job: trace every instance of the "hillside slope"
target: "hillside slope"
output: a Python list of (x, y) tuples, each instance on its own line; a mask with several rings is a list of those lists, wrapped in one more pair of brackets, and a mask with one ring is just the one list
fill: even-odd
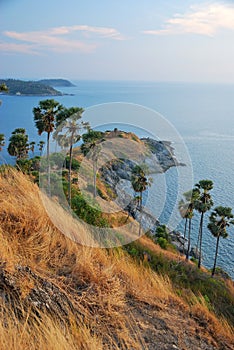
[[(202, 349), (206, 350), (223, 349), (234, 349), (233, 328), (223, 319), (219, 319), (210, 311), (201, 296), (200, 303), (194, 296), (194, 301), (190, 306), (176, 293), (169, 278), (158, 274), (152, 270), (147, 263), (134, 261), (123, 249), (104, 250), (80, 246), (64, 236), (53, 226), (42, 205), (38, 188), (24, 175), (9, 167), (0, 171), (0, 308), (1, 312), (0, 349), (31, 349), (135, 349)], [(142, 244), (154, 244), (143, 237)], [(170, 253), (166, 258), (170, 258)]]

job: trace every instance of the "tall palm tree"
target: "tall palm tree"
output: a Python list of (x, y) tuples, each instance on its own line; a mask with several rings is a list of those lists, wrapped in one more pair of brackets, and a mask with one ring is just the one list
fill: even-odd
[(209, 229), (213, 236), (217, 238), (216, 245), (216, 249), (215, 254), (214, 263), (212, 271), (212, 277), (214, 276), (216, 267), (218, 252), (220, 238), (227, 238), (228, 236), (227, 229), (230, 225), (234, 225), (234, 220), (231, 219), (233, 219), (232, 208), (228, 207), (217, 206), (211, 214), (209, 219), (210, 221), (207, 227)]
[(142, 167), (138, 165), (136, 165), (133, 169), (132, 173), (131, 182), (135, 193), (139, 193), (138, 197), (139, 209), (140, 213), (139, 232), (139, 237), (141, 233), (141, 232), (142, 206), (143, 192), (146, 191), (147, 188), (150, 184), (146, 176), (146, 174)]
[(50, 148), (50, 136), (54, 130), (55, 126), (55, 121), (56, 117), (58, 114), (63, 108), (63, 106), (58, 102), (52, 99), (48, 99), (39, 102), (39, 106), (34, 108), (33, 109), (34, 118), (35, 124), (38, 130), (38, 134), (40, 135), (44, 132), (48, 133), (47, 134), (47, 161), (48, 181), (48, 185), (49, 195), (50, 193), (50, 164), (49, 160)]
[(184, 199), (181, 200), (179, 204), (179, 208), (181, 216), (186, 219), (185, 220), (184, 239), (183, 247), (183, 251), (184, 251), (184, 247), (187, 230), (187, 224), (189, 224), (188, 231), (188, 242), (186, 254), (186, 260), (188, 260), (189, 256), (190, 249), (191, 243), (191, 235), (192, 219), (194, 215), (195, 202), (199, 199), (200, 191), (196, 188), (194, 188), (194, 189), (185, 193), (184, 194)]
[[(71, 115), (62, 122), (62, 124), (59, 124), (57, 131), (57, 139), (60, 145), (60, 146), (64, 147), (65, 146), (69, 147), (69, 181), (68, 198), (69, 206), (71, 206), (71, 177), (72, 165), (73, 149), (73, 145), (78, 142), (81, 138), (82, 132), (86, 131), (89, 127), (89, 123), (81, 121), (82, 122), (78, 122), (82, 117), (81, 111), (82, 113), (83, 109), (80, 108), (77, 108), (77, 112)], [(69, 109), (68, 112), (69, 114)]]
[(2, 147), (6, 146), (5, 145), (5, 135), (4, 134), (0, 134), (0, 153), (2, 151)]
[(40, 154), (41, 157), (42, 153), (45, 143), (44, 141), (39, 141), (38, 146)]
[(81, 136), (84, 142), (81, 146), (81, 150), (84, 156), (86, 156), (90, 159), (92, 160), (93, 170), (93, 196), (95, 199), (97, 192), (96, 184), (97, 172), (97, 167), (99, 154), (101, 150), (101, 144), (103, 140), (104, 142), (104, 133), (100, 131), (93, 130), (89, 128), (88, 133), (87, 133)]
[[(63, 126), (65, 121), (72, 116), (76, 114), (77, 116), (79, 115), (81, 119), (82, 114), (84, 111), (84, 109), (80, 107), (71, 107), (69, 108), (62, 108), (60, 112), (58, 113), (56, 117), (55, 130), (53, 134), (53, 137), (56, 143), (56, 150), (57, 148), (57, 144), (59, 144), (59, 138), (61, 142), (62, 140), (62, 136), (60, 135), (58, 139), (58, 135), (61, 131), (62, 126)], [(64, 140), (64, 141), (66, 145), (65, 138)], [(60, 145), (61, 147), (61, 144)]]
[(35, 145), (36, 144), (33, 140), (31, 143), (30, 141), (29, 147), (30, 145), (30, 149), (34, 157)]
[(195, 209), (201, 214), (199, 227), (198, 240), (199, 252), (198, 263), (198, 267), (200, 270), (201, 265), (202, 249), (203, 229), (204, 214), (208, 211), (210, 210), (213, 205), (213, 202), (210, 194), (209, 191), (213, 189), (213, 182), (210, 180), (200, 180), (198, 184), (194, 186), (199, 190), (200, 194), (198, 199), (195, 202)]
[(97, 174), (97, 167), (99, 154), (101, 150), (101, 146), (100, 145), (97, 141), (92, 141), (89, 146), (91, 151), (89, 155), (92, 161), (93, 165), (93, 197), (95, 198), (97, 194), (97, 188), (96, 184)]
[(63, 108), (63, 106), (58, 102), (52, 99), (48, 99), (39, 102), (39, 106), (34, 108), (33, 109), (34, 118), (35, 124), (38, 130), (38, 134), (40, 135), (44, 132), (48, 133), (47, 134), (47, 159), (49, 162), (49, 155), (50, 151), (49, 147), (50, 137), (51, 134), (54, 130), (56, 117), (58, 114)]

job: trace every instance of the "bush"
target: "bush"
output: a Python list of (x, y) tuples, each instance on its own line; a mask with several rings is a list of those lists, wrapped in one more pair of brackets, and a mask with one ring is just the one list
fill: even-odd
[[(72, 200), (72, 208), (76, 215), (81, 219), (85, 221), (85, 222), (94, 226), (103, 227), (107, 227), (109, 226), (107, 220), (104, 219), (98, 205), (94, 203), (91, 197), (89, 197), (85, 199), (82, 194), (77, 194)], [(92, 204), (90, 206), (88, 202)]]
[(159, 244), (162, 249), (166, 249), (167, 247), (168, 242), (167, 241), (165, 238), (161, 237), (160, 236), (157, 240), (158, 245)]
[[(80, 163), (77, 159), (73, 158), (72, 159), (71, 169), (73, 170), (76, 171), (80, 168)], [(69, 169), (69, 166), (70, 158), (68, 155), (65, 160), (65, 168), (68, 169)]]

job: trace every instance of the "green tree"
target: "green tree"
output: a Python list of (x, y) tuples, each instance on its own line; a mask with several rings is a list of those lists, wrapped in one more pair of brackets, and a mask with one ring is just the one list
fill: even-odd
[[(72, 165), (73, 149), (73, 145), (78, 142), (81, 138), (81, 133), (89, 128), (89, 123), (82, 121), (78, 122), (82, 117), (83, 108), (76, 108), (77, 112), (70, 114), (75, 109), (74, 107), (70, 109), (66, 109), (68, 118), (65, 118), (61, 125), (60, 123), (57, 130), (57, 138), (61, 147), (69, 147), (69, 179), (68, 198), (69, 206), (71, 206), (71, 179)], [(63, 115), (65, 115), (65, 111), (63, 111)]]
[(141, 233), (141, 228), (142, 210), (142, 206), (143, 192), (146, 191), (146, 190), (150, 184), (146, 176), (146, 170), (144, 170), (142, 166), (137, 165), (133, 168), (132, 173), (131, 180), (132, 186), (135, 192), (139, 194), (137, 199), (138, 199), (140, 215), (139, 230), (139, 237)]
[(201, 214), (199, 227), (198, 240), (199, 251), (198, 264), (198, 265), (199, 270), (201, 266), (202, 250), (203, 229), (204, 214), (208, 211), (210, 210), (213, 205), (213, 202), (210, 194), (209, 191), (213, 189), (213, 182), (210, 180), (200, 180), (198, 184), (194, 185), (199, 191), (200, 192), (199, 197), (195, 202), (195, 209)]
[(40, 155), (41, 157), (42, 155), (42, 153), (45, 143), (44, 141), (39, 141), (38, 145), (37, 143), (39, 149)]
[(33, 109), (34, 118), (35, 124), (38, 130), (38, 134), (40, 135), (44, 132), (48, 133), (47, 134), (47, 159), (49, 163), (49, 159), (50, 147), (49, 149), (50, 136), (54, 130), (56, 117), (63, 108), (63, 106), (58, 102), (52, 99), (48, 99), (39, 102), (39, 106), (34, 108)]
[(104, 137), (104, 133), (103, 132), (90, 129), (91, 130), (87, 131), (89, 132), (82, 135), (83, 143), (81, 146), (81, 151), (83, 152), (84, 156), (86, 156), (90, 150), (90, 145), (95, 142), (100, 142), (102, 141)]
[(104, 133), (100, 131), (89, 129), (88, 133), (82, 135), (83, 143), (81, 146), (81, 150), (84, 155), (88, 157), (92, 161), (93, 173), (93, 196), (95, 199), (97, 192), (96, 183), (97, 173), (97, 169), (98, 159), (101, 149), (101, 143), (104, 139)]
[(35, 147), (35, 143), (36, 144), (33, 140), (31, 143), (30, 141), (29, 147), (30, 145), (30, 150), (34, 156)]
[(161, 225), (156, 228), (156, 232), (155, 237), (156, 235), (156, 241), (160, 246), (162, 249), (166, 249), (168, 244), (169, 239), (169, 235), (168, 230), (166, 226), (167, 225)]
[(99, 154), (101, 150), (101, 147), (99, 143), (94, 141), (90, 143), (90, 150), (89, 157), (91, 158), (93, 166), (93, 197), (95, 198), (97, 194), (96, 182), (97, 176), (97, 167)]
[(71, 107), (69, 108), (65, 108), (61, 109), (61, 111), (57, 114), (56, 119), (56, 125), (55, 123), (56, 129), (59, 129), (59, 126), (63, 124), (67, 119), (74, 115), (80, 116), (84, 113), (84, 109), (80, 107)]
[(49, 195), (50, 193), (50, 164), (49, 160), (50, 148), (50, 136), (54, 130), (56, 117), (58, 114), (63, 108), (63, 106), (58, 102), (52, 99), (48, 99), (39, 102), (39, 106), (34, 108), (33, 109), (34, 118), (35, 124), (38, 130), (38, 134), (40, 135), (44, 132), (48, 133), (47, 134), (47, 163), (48, 181), (48, 185)]
[(212, 277), (214, 276), (216, 267), (218, 252), (220, 238), (227, 238), (228, 236), (227, 229), (230, 225), (234, 225), (234, 220), (231, 219), (233, 219), (232, 208), (228, 207), (218, 206), (212, 212), (209, 219), (208, 228), (214, 237), (216, 237), (216, 249), (215, 254), (214, 263), (212, 271)]
[(12, 133), (12, 135), (9, 140), (8, 151), (8, 152), (11, 156), (15, 156), (17, 160), (27, 158), (29, 149), (28, 139), (28, 135), (26, 134), (26, 130), (23, 128), (16, 128)]
[(195, 203), (199, 198), (200, 194), (200, 193), (199, 189), (195, 188), (185, 193), (184, 194), (184, 199), (182, 199), (179, 203), (179, 208), (181, 216), (185, 219), (184, 235), (183, 250), (184, 253), (184, 246), (186, 237), (187, 229), (187, 223), (188, 225), (188, 243), (186, 253), (186, 260), (188, 260), (190, 251), (191, 241), (191, 235), (192, 219), (194, 215)]

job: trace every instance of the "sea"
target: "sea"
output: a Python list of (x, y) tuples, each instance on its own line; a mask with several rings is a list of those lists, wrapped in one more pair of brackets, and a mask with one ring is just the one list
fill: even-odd
[[(222, 205), (234, 208), (234, 85), (221, 84), (178, 83), (123, 81), (72, 81), (76, 86), (56, 88), (68, 95), (53, 98), (67, 107), (76, 106), (83, 107), (85, 111), (83, 119), (91, 117), (91, 126), (101, 130), (117, 128), (135, 132), (140, 137), (154, 137), (160, 140), (170, 140), (176, 155), (178, 145), (178, 156), (185, 166), (169, 169), (166, 173), (152, 176), (152, 185), (148, 193), (147, 205), (151, 212), (171, 228), (183, 232), (184, 223), (179, 214), (178, 204), (184, 192), (188, 190), (201, 179), (212, 179), (214, 187), (211, 193), (215, 206)], [(45, 140), (45, 135), (38, 136), (34, 123), (32, 109), (38, 105), (39, 101), (51, 97), (29, 96), (16, 96), (0, 95), (2, 103), (0, 110), (0, 133), (4, 133), (8, 141), (13, 130), (18, 127), (24, 127), (27, 131), (30, 141), (36, 141)], [(226, 271), (234, 280), (234, 227), (229, 227), (228, 231), (229, 235), (227, 239), (220, 239), (219, 253), (217, 265)], [(210, 213), (207, 212), (204, 227), (203, 254), (203, 264), (208, 268), (212, 267), (214, 259), (216, 240), (206, 227)], [(192, 236), (192, 245), (196, 246), (200, 216), (196, 214), (193, 221)], [(0, 155), (0, 163), (13, 163), (14, 159), (7, 154), (5, 146)]]

